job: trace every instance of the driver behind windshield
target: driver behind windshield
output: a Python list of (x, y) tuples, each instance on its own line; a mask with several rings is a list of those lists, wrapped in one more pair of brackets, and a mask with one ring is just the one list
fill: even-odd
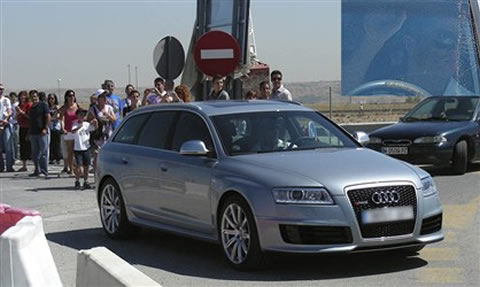
[[(341, 46), (346, 49), (342, 53), (342, 89), (347, 92), (369, 82), (377, 80), (397, 80), (412, 84), (426, 91), (432, 95), (472, 95), (472, 84), (471, 65), (468, 61), (472, 61), (472, 57), (466, 53), (473, 53), (473, 48), (467, 45), (473, 45), (473, 40), (466, 16), (467, 6), (455, 1), (448, 2), (442, 1), (428, 1), (412, 2), (406, 1), (403, 5), (395, 4), (373, 6), (374, 10), (366, 10), (354, 5), (345, 12), (346, 17), (342, 32), (346, 43)], [(363, 1), (365, 7), (368, 3), (372, 6), (373, 1)], [(357, 40), (346, 40), (350, 35)], [(375, 92), (364, 90), (367, 95)], [(352, 33), (361, 33), (356, 36)]]

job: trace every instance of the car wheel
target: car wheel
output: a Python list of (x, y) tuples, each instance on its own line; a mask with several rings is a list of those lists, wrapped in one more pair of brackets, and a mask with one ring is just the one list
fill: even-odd
[(467, 143), (464, 139), (455, 145), (452, 163), (453, 171), (458, 174), (463, 174), (467, 171), (468, 157), (468, 148)]
[(99, 201), (101, 222), (104, 230), (108, 236), (114, 239), (125, 238), (131, 227), (128, 221), (123, 200), (118, 186), (114, 180), (110, 178), (103, 183), (100, 189), (100, 196)]
[(255, 221), (252, 213), (248, 205), (244, 199), (237, 194), (228, 198), (224, 203), (220, 211), (219, 224), (219, 236), (225, 257), (231, 265), (240, 270), (251, 270), (256, 269), (264, 265), (265, 261), (265, 256), (260, 247)]

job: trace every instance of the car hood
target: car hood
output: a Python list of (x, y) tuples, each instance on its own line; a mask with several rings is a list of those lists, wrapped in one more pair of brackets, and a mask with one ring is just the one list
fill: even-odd
[(452, 121), (448, 122), (444, 121), (418, 121), (416, 122), (400, 122), (377, 130), (369, 134), (370, 137), (379, 137), (383, 139), (405, 139), (405, 138), (414, 140), (415, 138), (423, 136), (433, 136), (462, 129), (468, 126), (469, 121)]
[[(366, 148), (342, 148), (336, 149), (327, 148), (321, 149), (302, 151), (279, 152), (262, 154), (257, 154), (237, 156), (236, 159), (250, 165), (254, 165), (274, 171), (278, 178), (286, 177), (291, 178), (296, 175), (300, 182), (291, 182), (289, 186), (302, 186), (302, 179), (308, 178), (324, 186), (333, 194), (338, 195), (342, 195), (346, 186), (371, 183), (393, 181), (409, 181), (417, 185), (419, 181), (419, 176), (425, 176), (416, 172), (416, 169), (406, 163)], [(282, 179), (277, 182), (284, 182)]]

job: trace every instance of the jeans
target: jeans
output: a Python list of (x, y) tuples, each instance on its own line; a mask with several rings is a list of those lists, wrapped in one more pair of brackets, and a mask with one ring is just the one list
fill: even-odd
[(8, 125), (4, 126), (2, 131), (0, 131), (0, 171), (3, 171), (5, 169), (3, 156), (2, 152), (5, 152), (6, 162), (6, 169), (8, 170), (12, 170), (14, 161), (13, 157), (14, 149), (12, 133), (12, 128), (10, 124), (6, 124)]
[(48, 135), (43, 135), (30, 135), (31, 150), (31, 154), (35, 167), (34, 173), (37, 174), (44, 173), (42, 174), (48, 175)]
[(12, 133), (14, 152), (14, 158), (18, 160), (19, 159), (20, 159), (19, 145), (18, 132), (19, 128), (18, 124), (11, 124), (12, 126)]

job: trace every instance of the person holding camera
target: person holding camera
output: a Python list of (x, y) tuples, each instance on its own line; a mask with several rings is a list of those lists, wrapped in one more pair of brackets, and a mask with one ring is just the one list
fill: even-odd
[(98, 151), (105, 143), (113, 132), (113, 124), (116, 122), (117, 118), (112, 107), (106, 103), (107, 101), (106, 97), (108, 92), (102, 89), (98, 89), (96, 93), (97, 97), (97, 104), (92, 106), (89, 110), (87, 117), (88, 122), (92, 123), (95, 118), (98, 128), (91, 134), (91, 138), (90, 142), (93, 147), (93, 167), (95, 171)]
[(168, 103), (172, 101), (173, 100), (165, 90), (165, 81), (163, 78), (159, 77), (154, 80), (154, 88), (150, 89), (150, 93), (144, 100), (145, 102), (141, 104), (144, 105), (148, 105), (164, 103)]

